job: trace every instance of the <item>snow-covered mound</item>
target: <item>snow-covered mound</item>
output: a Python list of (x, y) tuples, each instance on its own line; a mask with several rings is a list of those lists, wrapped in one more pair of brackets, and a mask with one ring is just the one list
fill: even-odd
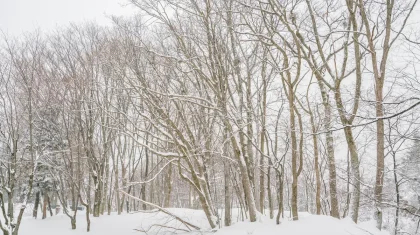
[(143, 234), (141, 231), (146, 231), (148, 235), (189, 234), (187, 235), (204, 234), (227, 235), (389, 235), (388, 233), (378, 231), (373, 224), (367, 223), (359, 225), (354, 224), (350, 219), (339, 220), (328, 216), (323, 216), (311, 215), (307, 213), (300, 213), (300, 217), (299, 221), (291, 221), (287, 219), (283, 219), (281, 225), (276, 225), (274, 221), (265, 216), (261, 215), (256, 223), (244, 222), (238, 222), (238, 211), (234, 210), (233, 217), (234, 225), (222, 228), (215, 232), (210, 230), (208, 223), (203, 212), (199, 210), (183, 209), (170, 208), (169, 211), (184, 220), (194, 225), (199, 226), (202, 230), (198, 232), (186, 232), (187, 227), (172, 217), (160, 212), (142, 212), (118, 215), (114, 213), (110, 215), (103, 215), (98, 218), (91, 217), (91, 233), (86, 233), (86, 226), (85, 215), (81, 211), (77, 217), (77, 230), (70, 230), (70, 220), (64, 215), (59, 215), (48, 218), (44, 220), (27, 217), (23, 220), (19, 235), (77, 235), (81, 234), (98, 235), (108, 235), (115, 234), (120, 235)]

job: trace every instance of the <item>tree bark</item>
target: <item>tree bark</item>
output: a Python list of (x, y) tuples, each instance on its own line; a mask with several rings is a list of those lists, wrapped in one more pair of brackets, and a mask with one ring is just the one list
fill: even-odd
[(339, 218), (339, 209), (337, 196), (336, 173), (336, 169), (334, 152), (334, 148), (333, 137), (331, 127), (331, 107), (329, 102), (329, 98), (325, 87), (322, 83), (322, 81), (318, 80), (318, 84), (320, 88), (322, 97), (325, 114), (324, 118), (325, 118), (326, 139), (327, 149), (327, 155), (329, 174), (330, 197), (331, 203), (331, 210), (330, 215), (336, 218)]
[(230, 171), (229, 166), (227, 162), (225, 162), (224, 165), (224, 195), (225, 193), (224, 201), (225, 207), (224, 222), (225, 226), (230, 226), (231, 224), (232, 216), (231, 207), (231, 197), (232, 191), (231, 193), (230, 178)]
[(38, 191), (35, 195), (35, 199), (33, 212), (33, 216), (36, 220), (37, 217), (39, 205), (40, 199), (40, 191)]
[(168, 171), (166, 175), (165, 176), (165, 185), (166, 185), (164, 189), (165, 193), (165, 197), (164, 198), (165, 202), (164, 203), (164, 207), (166, 208), (170, 207), (171, 198), (172, 184), (172, 166), (171, 163), (168, 167)]
[(43, 206), (42, 215), (42, 219), (45, 219), (47, 216), (47, 212), (48, 200), (48, 196), (47, 192), (44, 192), (43, 195)]

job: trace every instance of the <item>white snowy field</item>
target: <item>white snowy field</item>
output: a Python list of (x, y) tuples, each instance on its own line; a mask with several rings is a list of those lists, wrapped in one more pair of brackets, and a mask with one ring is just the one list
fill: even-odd
[[(198, 210), (170, 208), (170, 212), (195, 225), (199, 226), (202, 230), (188, 233), (183, 231), (186, 227), (167, 215), (160, 212), (150, 213), (137, 212), (139, 213), (116, 215), (118, 214), (104, 215), (98, 218), (91, 217), (91, 231), (87, 234), (85, 215), (81, 212), (77, 217), (77, 230), (71, 230), (69, 218), (62, 214), (51, 217), (44, 220), (25, 217), (21, 226), (20, 235), (74, 235), (79, 234), (102, 235), (117, 235), (146, 234), (139, 231), (147, 230), (147, 234), (151, 235), (184, 234), (205, 234), (228, 235), (337, 235), (390, 235), (384, 231), (379, 231), (370, 223), (355, 224), (349, 219), (338, 220), (331, 217), (313, 215), (306, 213), (300, 213), (300, 221), (291, 221), (287, 219), (283, 219), (281, 225), (276, 225), (274, 220), (269, 219), (267, 216), (260, 216), (259, 220), (255, 223), (245, 222), (235, 222), (232, 226), (219, 229), (215, 232), (210, 230), (206, 219), (203, 212)], [(235, 215), (233, 220), (236, 221)], [(177, 228), (181, 230), (172, 229)]]

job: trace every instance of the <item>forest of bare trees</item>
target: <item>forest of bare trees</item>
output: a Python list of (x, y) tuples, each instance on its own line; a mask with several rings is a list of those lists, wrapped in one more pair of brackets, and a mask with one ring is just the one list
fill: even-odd
[[(416, 28), (417, 0), (314, 0), (130, 0), (129, 7), (138, 9), (138, 15), (127, 17), (110, 17), (111, 26), (100, 26), (94, 23), (76, 24), (47, 33), (36, 31), (15, 39), (2, 33), (0, 54), (0, 228), (5, 235), (17, 235), (25, 209), (30, 210), (33, 217), (46, 218), (61, 210), (69, 219), (69, 227), (76, 229), (78, 208), (86, 209), (86, 220), (115, 212), (122, 213), (155, 209), (168, 213), (164, 208), (177, 207), (203, 210), (212, 229), (231, 225), (233, 220), (257, 221), (261, 213), (273, 217), (280, 226), (286, 212), (295, 220), (299, 220), (299, 212), (327, 215), (341, 219), (349, 217), (355, 222), (375, 219), (377, 228), (387, 230), (394, 234), (418, 234), (420, 221), (420, 134), (419, 129), (420, 79), (417, 75), (420, 59), (420, 31)], [(240, 208), (240, 218), (232, 218), (232, 208)], [(190, 229), (200, 229), (184, 220)]]

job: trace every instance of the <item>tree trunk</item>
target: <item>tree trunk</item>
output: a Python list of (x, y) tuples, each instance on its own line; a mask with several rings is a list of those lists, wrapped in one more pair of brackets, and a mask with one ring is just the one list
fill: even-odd
[[(265, 179), (265, 175), (264, 168), (265, 170), (266, 160), (264, 155), (265, 153), (265, 148), (266, 122), (267, 99), (267, 86), (268, 88), (266, 71), (267, 67), (267, 50), (264, 50), (263, 55), (263, 62), (261, 70), (261, 74), (263, 86), (262, 93), (262, 111), (261, 113), (262, 117), (261, 128), (260, 152), (261, 150), (260, 159), (260, 169), (261, 167), (260, 174), (260, 210), (264, 215), (265, 189), (265, 185), (264, 183)], [(267, 182), (267, 188), (270, 188), (269, 182)], [(272, 208), (270, 206), (270, 215), (272, 214), (271, 211)], [(271, 195), (269, 195), (269, 204), (270, 202)], [(269, 166), (268, 168), (268, 175), (269, 173)], [(267, 150), (268, 152), (268, 145)]]
[(48, 199), (48, 195), (45, 191), (43, 194), (43, 204), (42, 215), (42, 219), (45, 219), (47, 217), (47, 213)]
[(283, 199), (284, 195), (283, 190), (283, 173), (277, 172), (278, 181), (279, 187), (278, 206), (278, 211), (276, 219), (276, 224), (280, 224), (280, 218), (283, 212), (283, 207), (284, 209), (283, 203)]
[(273, 219), (274, 217), (274, 212), (273, 203), (271, 187), (271, 166), (269, 166), (267, 170), (268, 171), (267, 176), (267, 191), (268, 199), (269, 209), (269, 213), (270, 219)]
[(225, 196), (224, 200), (225, 208), (224, 222), (225, 226), (230, 226), (231, 224), (232, 215), (231, 208), (231, 193), (230, 178), (230, 171), (229, 166), (227, 162), (225, 162), (224, 165), (224, 184), (225, 182), (224, 190)]
[(35, 198), (33, 213), (33, 216), (36, 220), (38, 212), (38, 211), (40, 200), (40, 191), (39, 191), (34, 195), (36, 195)]
[(48, 208), (50, 213), (50, 217), (54, 216), (53, 215), (53, 213), (51, 205), (51, 200), (49, 199), (51, 199), (48, 195)]
[(314, 117), (312, 112), (310, 108), (309, 107), (308, 111), (310, 118), (312, 133), (313, 148), (314, 154), (314, 166), (316, 182), (316, 214), (319, 215), (321, 214), (321, 182), (319, 168), (319, 159), (318, 140), (318, 136), (315, 134), (317, 130), (316, 129)]
[[(382, 228), (382, 193), (383, 189), (384, 169), (385, 148), (384, 137), (384, 120), (379, 118), (376, 123), (377, 131), (377, 157), (376, 178), (374, 191), (375, 195), (375, 205), (376, 209), (375, 214), (375, 218), (377, 222), (377, 228), (381, 230)], [(383, 80), (379, 79), (376, 83), (376, 117), (384, 117), (383, 106)]]
[[(330, 196), (331, 204), (331, 212), (330, 212), (332, 217), (339, 218), (339, 209), (337, 196), (336, 175), (336, 170), (334, 152), (333, 139), (332, 135), (332, 131), (328, 130), (326, 135), (327, 135), (326, 139), (327, 145), (328, 162), (329, 176)], [(329, 111), (328, 114), (327, 122), (330, 122), (331, 118)], [(330, 129), (330, 125), (328, 125), (328, 129)]]
[(395, 185), (396, 199), (397, 207), (395, 212), (394, 231), (394, 235), (397, 235), (398, 233), (399, 216), (400, 204), (400, 200), (399, 183), (397, 173), (397, 167), (395, 154), (394, 152), (392, 153), (393, 159), (393, 169), (394, 181)]
[(71, 218), (71, 226), (72, 230), (75, 230), (76, 228), (76, 218)]
[[(259, 187), (260, 185), (259, 191), (260, 195), (259, 196), (259, 205), (260, 211), (263, 215), (264, 213), (265, 191), (265, 171), (264, 173), (265, 165), (266, 163), (264, 154), (265, 152), (265, 138), (264, 140), (265, 134), (265, 111), (263, 113), (262, 129), (261, 133), (260, 152), (261, 150), (259, 166), (260, 164), (260, 170)], [(265, 110), (265, 105), (264, 104), (264, 108)]]
[(87, 228), (87, 232), (91, 231), (90, 230), (90, 215), (89, 217), (90, 211), (90, 206), (87, 206), (86, 209), (86, 216)]
[[(145, 180), (148, 176), (149, 172), (149, 152), (146, 148), (145, 151), (145, 157), (146, 159), (144, 176), (143, 176)], [(146, 184), (142, 184), (141, 187), (141, 197), (143, 201), (146, 201)], [(142, 209), (145, 210), (147, 209), (147, 205), (143, 203), (142, 205)], [(146, 146), (148, 143), (148, 134), (146, 137)]]
[(95, 217), (99, 217), (100, 215), (100, 208), (102, 197), (102, 186), (99, 174), (99, 172), (97, 172), (98, 174), (96, 177), (95, 175), (91, 178), (93, 178), (95, 188), (94, 193), (94, 199), (93, 212), (93, 216)]
[[(198, 198), (201, 206), (212, 229), (216, 228), (217, 225), (219, 221), (217, 219), (216, 212), (213, 208), (211, 200), (209, 194), (209, 190), (207, 187), (207, 183), (202, 180), (197, 176), (196, 172), (192, 172), (191, 177), (191, 179), (187, 179), (185, 175), (182, 174), (181, 162), (178, 162), (178, 170), (180, 177), (184, 179), (189, 182), (194, 187), (195, 191), (198, 195)], [(190, 164), (192, 163), (187, 163)]]
[(172, 184), (172, 167), (171, 163), (168, 167), (168, 171), (166, 175), (165, 176), (165, 185), (166, 185), (164, 189), (165, 193), (165, 195), (164, 200), (165, 198), (164, 207), (166, 208), (170, 207), (171, 198)]
[(320, 88), (325, 112), (325, 123), (326, 135), (327, 155), (329, 174), (330, 197), (331, 203), (331, 216), (336, 217), (334, 218), (339, 218), (339, 209), (337, 196), (336, 173), (333, 138), (331, 128), (331, 108), (328, 95), (326, 89), (320, 80), (318, 78), (318, 84)]
[(351, 179), (350, 172), (351, 174), (350, 163), (350, 154), (348, 150), (347, 157), (347, 166), (346, 170), (347, 175), (346, 192), (347, 193), (346, 200), (346, 206), (342, 217), (345, 218), (349, 212), (350, 208), (350, 202), (351, 198), (350, 187)]
[(289, 102), (289, 110), (290, 131), (292, 146), (291, 144), (292, 150), (292, 189), (291, 208), (292, 216), (293, 220), (298, 220), (298, 179), (297, 158), (298, 158), (297, 147), (296, 128), (295, 117), (294, 100), (293, 87), (289, 86), (289, 92), (288, 96)]
[(350, 153), (352, 171), (353, 175), (353, 181), (354, 189), (352, 200), (351, 215), (352, 219), (356, 224), (358, 220), (358, 216), (360, 201), (360, 180), (359, 163), (357, 149), (352, 133), (351, 127), (345, 127), (345, 129), (344, 130)]

